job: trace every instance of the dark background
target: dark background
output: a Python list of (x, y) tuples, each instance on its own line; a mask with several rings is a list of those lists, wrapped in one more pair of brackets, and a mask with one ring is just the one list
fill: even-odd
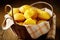
[(59, 33), (60, 29), (60, 1), (58, 0), (0, 0), (0, 27), (4, 19), (5, 18), (3, 18), (5, 14), (4, 11), (4, 6), (7, 4), (9, 4), (13, 6), (14, 7), (20, 7), (22, 5), (27, 4), (31, 4), (38, 1), (44, 1), (49, 3), (53, 6), (54, 10), (54, 14), (55, 13), (57, 17), (56, 21), (57, 19), (56, 24), (57, 24), (56, 27), (56, 40), (59, 40), (60, 36), (59, 37), (60, 31)]

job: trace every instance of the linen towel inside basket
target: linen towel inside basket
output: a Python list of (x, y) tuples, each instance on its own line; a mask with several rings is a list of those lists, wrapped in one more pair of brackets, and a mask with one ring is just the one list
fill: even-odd
[(35, 39), (43, 35), (44, 34), (45, 34), (50, 30), (50, 26), (48, 21), (47, 21), (40, 23), (36, 25), (25, 25), (26, 28), (29, 33), (33, 39)]
[[(50, 26), (49, 21), (45, 21), (43, 22), (42, 22), (36, 25), (25, 25), (23, 24), (26, 28), (28, 32), (33, 39), (35, 39), (43, 35), (44, 34), (45, 34), (50, 30)], [(12, 21), (12, 17), (11, 17), (7, 14), (4, 16), (6, 20), (5, 19), (6, 23), (7, 24), (3, 24), (6, 25), (2, 27), (3, 29), (4, 30), (8, 30), (6, 29), (10, 28), (10, 26), (14, 24), (13, 19)], [(50, 13), (52, 17), (52, 15), (51, 12), (52, 14), (52, 11), (46, 8), (42, 9), (44, 10)], [(47, 10), (48, 10), (49, 11), (47, 11)]]

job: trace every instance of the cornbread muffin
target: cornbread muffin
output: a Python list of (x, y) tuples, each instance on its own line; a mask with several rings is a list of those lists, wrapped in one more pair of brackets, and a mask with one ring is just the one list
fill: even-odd
[(29, 8), (31, 9), (26, 10), (24, 14), (24, 16), (26, 19), (31, 18), (36, 19), (37, 17), (37, 11), (33, 8)]
[(30, 18), (28, 20), (27, 18), (24, 22), (24, 24), (30, 24), (35, 25), (36, 24), (36, 20), (34, 20)]
[(21, 13), (18, 13), (14, 14), (14, 19), (17, 21), (24, 21), (25, 19), (24, 15)]
[(38, 14), (38, 18), (42, 19), (43, 20), (47, 20), (51, 18), (51, 17), (48, 12), (38, 9), (37, 8)]
[(45, 20), (40, 20), (36, 22), (38, 23), (37, 24), (41, 23), (42, 22), (47, 21)]
[(24, 22), (17, 22), (18, 25), (23, 25)]
[[(13, 8), (13, 14), (19, 13), (19, 9), (17, 8)], [(10, 10), (8, 14), (11, 16), (12, 16), (12, 10)]]
[(23, 13), (28, 9), (32, 7), (28, 5), (24, 5), (20, 7), (19, 10), (19, 11)]

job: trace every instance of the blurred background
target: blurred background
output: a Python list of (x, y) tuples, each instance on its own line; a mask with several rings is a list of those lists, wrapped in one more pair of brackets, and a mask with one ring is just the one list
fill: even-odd
[[(60, 31), (59, 33), (60, 29), (60, 1), (58, 0), (0, 0), (0, 28), (2, 23), (3, 22), (5, 13), (4, 12), (4, 8), (6, 4), (9, 4), (13, 6), (14, 7), (19, 7), (25, 4), (29, 4), (29, 5), (35, 2), (40, 1), (44, 1), (49, 3), (53, 6), (54, 10), (54, 14), (55, 13), (57, 17), (56, 21), (57, 19), (56, 24), (57, 24), (56, 27), (56, 40), (59, 40), (60, 36), (59, 37)], [(0, 35), (1, 33), (1, 27), (0, 29)]]

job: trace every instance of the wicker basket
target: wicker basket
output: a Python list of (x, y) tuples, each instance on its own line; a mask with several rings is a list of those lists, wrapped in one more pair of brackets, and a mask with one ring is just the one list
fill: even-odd
[[(20, 25), (16, 24), (16, 21), (15, 23), (13, 13), (13, 9), (10, 5), (6, 5), (5, 8), (5, 12), (7, 12), (6, 7), (7, 9), (7, 6), (11, 8), (12, 10), (12, 18), (14, 19), (12, 19), (14, 23), (11, 27), (12, 29), (17, 35), (20, 39), (25, 40), (33, 40), (33, 39), (29, 33), (28, 32), (25, 26), (24, 25)], [(50, 26), (51, 26), (49, 31), (47, 35), (48, 38), (52, 38), (55, 39), (55, 35), (56, 27), (56, 16), (53, 12), (53, 7), (49, 4), (45, 2), (37, 2), (30, 5), (33, 6), (35, 5), (36, 7), (36, 4), (45, 4), (49, 6), (52, 12), (53, 17), (52, 15), (51, 19), (49, 19)], [(6, 25), (3, 21), (2, 27), (4, 27)], [(38, 7), (38, 6), (37, 5), (37, 7)], [(8, 18), (7, 17), (7, 19), (8, 19)], [(5, 21), (6, 21), (6, 20), (5, 19)], [(35, 39), (36, 39), (36, 38), (35, 37)]]

